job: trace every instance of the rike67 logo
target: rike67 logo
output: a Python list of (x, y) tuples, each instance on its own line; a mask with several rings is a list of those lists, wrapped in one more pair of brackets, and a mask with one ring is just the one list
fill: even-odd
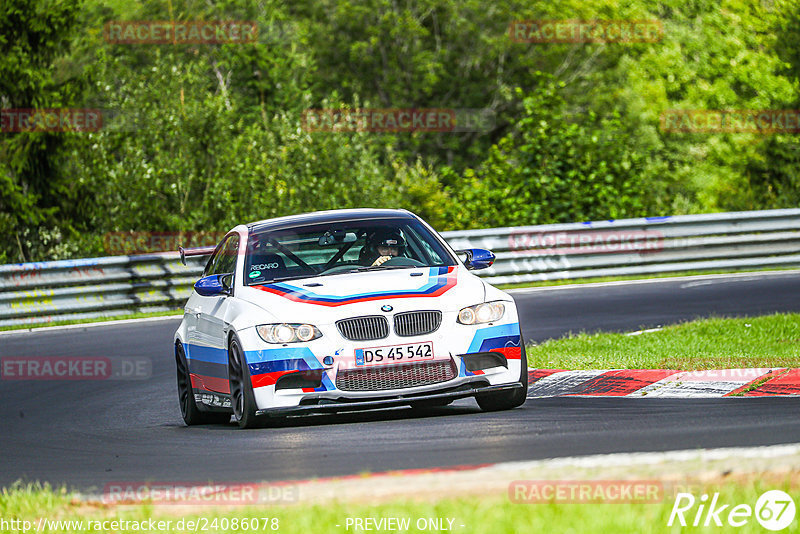
[(709, 495), (703, 493), (698, 500), (690, 493), (678, 493), (669, 518), (667, 525), (694, 526), (741, 527), (748, 523), (754, 517), (763, 528), (772, 531), (781, 531), (792, 525), (796, 514), (796, 506), (791, 496), (781, 490), (771, 490), (762, 494), (757, 500), (754, 508), (747, 504), (739, 504), (735, 505), (721, 502), (719, 493), (714, 493), (709, 501)]

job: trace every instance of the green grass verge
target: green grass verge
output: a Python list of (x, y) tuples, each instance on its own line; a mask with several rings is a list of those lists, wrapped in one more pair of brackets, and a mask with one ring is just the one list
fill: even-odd
[(795, 267), (769, 267), (760, 269), (733, 270), (683, 271), (662, 273), (647, 275), (613, 276), (540, 281), (512, 284), (498, 284), (495, 286), (502, 290), (534, 287), (543, 287), (595, 283), (640, 280), (663, 279), (691, 276), (740, 273), (740, 274), (778, 271), (794, 271), (799, 270)]
[(181, 317), (183, 313), (181, 310), (137, 313), (128, 314), (77, 320), (66, 320), (32, 324), (1, 326), (0, 331), (23, 330), (32, 330), (38, 328), (67, 325), (82, 324), (88, 324), (100, 322), (154, 317), (169, 316)]
[[(410, 527), (406, 532), (430, 532), (435, 530), (417, 528), (416, 521), (431, 519), (452, 519), (452, 532), (463, 534), (476, 533), (511, 534), (553, 532), (653, 533), (669, 531), (680, 532), (708, 532), (709, 528), (682, 528), (676, 524), (670, 529), (667, 525), (675, 501), (674, 492), (665, 491), (660, 501), (652, 504), (599, 503), (587, 504), (570, 504), (551, 502), (540, 504), (513, 504), (507, 495), (439, 499), (432, 502), (419, 502), (400, 500), (373, 505), (348, 502), (346, 494), (336, 501), (325, 504), (274, 507), (256, 507), (219, 509), (207, 504), (202, 511), (181, 512), (179, 504), (166, 512), (147, 505), (119, 507), (94, 507), (81, 503), (68, 494), (47, 489), (18, 488), (5, 491), (0, 496), (0, 518), (7, 521), (14, 519), (37, 523), (39, 519), (84, 522), (56, 529), (42, 529), (37, 532), (85, 533), (103, 531), (89, 528), (92, 521), (120, 520), (135, 521), (149, 520), (164, 521), (165, 528), (149, 532), (193, 532), (187, 525), (187, 521), (198, 521), (205, 526), (196, 529), (201, 532), (278, 532), (286, 534), (314, 534), (363, 532), (352, 527), (346, 528), (348, 518), (408, 518)], [(787, 480), (766, 482), (757, 479), (708, 483), (696, 492), (697, 504), (683, 515), (691, 526), (699, 504), (700, 490), (711, 495), (719, 492), (718, 505), (731, 504), (720, 517), (724, 523), (733, 505), (746, 504), (754, 509), (759, 495), (768, 490), (781, 489), (800, 502), (800, 491)], [(755, 517), (750, 517), (745, 526), (733, 529), (729, 526), (711, 527), (715, 531), (764, 532)], [(246, 518), (269, 518), (267, 529), (261, 519), (257, 529), (232, 528), (232, 521)], [(133, 528), (118, 528), (115, 532), (140, 532)], [(785, 532), (796, 531), (796, 520)], [(9, 528), (2, 528), (0, 532), (22, 532)], [(184, 528), (175, 528), (182, 519)], [(400, 530), (389, 529), (380, 532), (396, 532)]]
[(536, 368), (581, 369), (668, 369), (691, 370), (761, 367), (800, 367), (800, 314), (777, 314), (766, 316), (738, 319), (714, 318), (689, 322), (634, 336), (614, 333), (578, 334), (526, 347), (529, 365)]

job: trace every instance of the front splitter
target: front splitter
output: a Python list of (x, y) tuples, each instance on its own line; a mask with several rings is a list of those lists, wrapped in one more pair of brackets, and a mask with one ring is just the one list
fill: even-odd
[(319, 399), (326, 404), (302, 405), (298, 406), (271, 408), (256, 411), (257, 416), (268, 416), (275, 417), (319, 413), (331, 413), (375, 409), (409, 405), (420, 402), (439, 400), (455, 400), (470, 397), (481, 394), (516, 390), (524, 387), (520, 382), (516, 383), (490, 386), (473, 387), (453, 391), (421, 395), (398, 396), (390, 398), (383, 398), (376, 400), (345, 402), (328, 401), (327, 399)]

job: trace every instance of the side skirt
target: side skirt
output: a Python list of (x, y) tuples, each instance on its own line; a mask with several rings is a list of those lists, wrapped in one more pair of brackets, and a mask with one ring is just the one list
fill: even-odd
[(232, 413), (231, 400), (230, 395), (208, 391), (196, 388), (192, 389), (195, 401), (200, 409), (203, 411), (216, 412), (228, 412)]

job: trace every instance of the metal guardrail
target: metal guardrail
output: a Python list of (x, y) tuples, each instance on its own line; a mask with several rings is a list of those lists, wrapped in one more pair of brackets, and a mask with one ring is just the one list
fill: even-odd
[[(764, 268), (769, 267), (800, 267), (800, 209), (775, 210), (650, 218), (447, 232), (442, 234), (455, 249), (486, 248), (494, 251), (498, 258), (492, 267), (475, 273), (495, 284), (624, 275), (642, 275), (669, 272)], [(205, 258), (187, 258), (187, 266), (182, 265), (177, 253), (165, 253), (5, 265), (0, 265), (0, 325), (31, 324), (131, 314), (137, 312), (177, 310), (182, 307), (204, 266)]]
[(0, 265), (0, 326), (20, 324), (37, 324), (65, 320), (77, 320), (125, 315), (141, 312), (177, 310), (182, 307), (191, 292), (191, 288), (202, 272), (205, 262), (204, 258), (187, 258), (187, 266), (182, 265), (177, 252), (129, 256), (123, 256), (5, 265)]
[(537, 281), (614, 276), (643, 275), (669, 272), (788, 267), (800, 266), (800, 209), (775, 210), (629, 219), (622, 220), (448, 232), (442, 234), (454, 248), (486, 248), (495, 252), (497, 259), (492, 267), (479, 273), (494, 284), (507, 284)]

